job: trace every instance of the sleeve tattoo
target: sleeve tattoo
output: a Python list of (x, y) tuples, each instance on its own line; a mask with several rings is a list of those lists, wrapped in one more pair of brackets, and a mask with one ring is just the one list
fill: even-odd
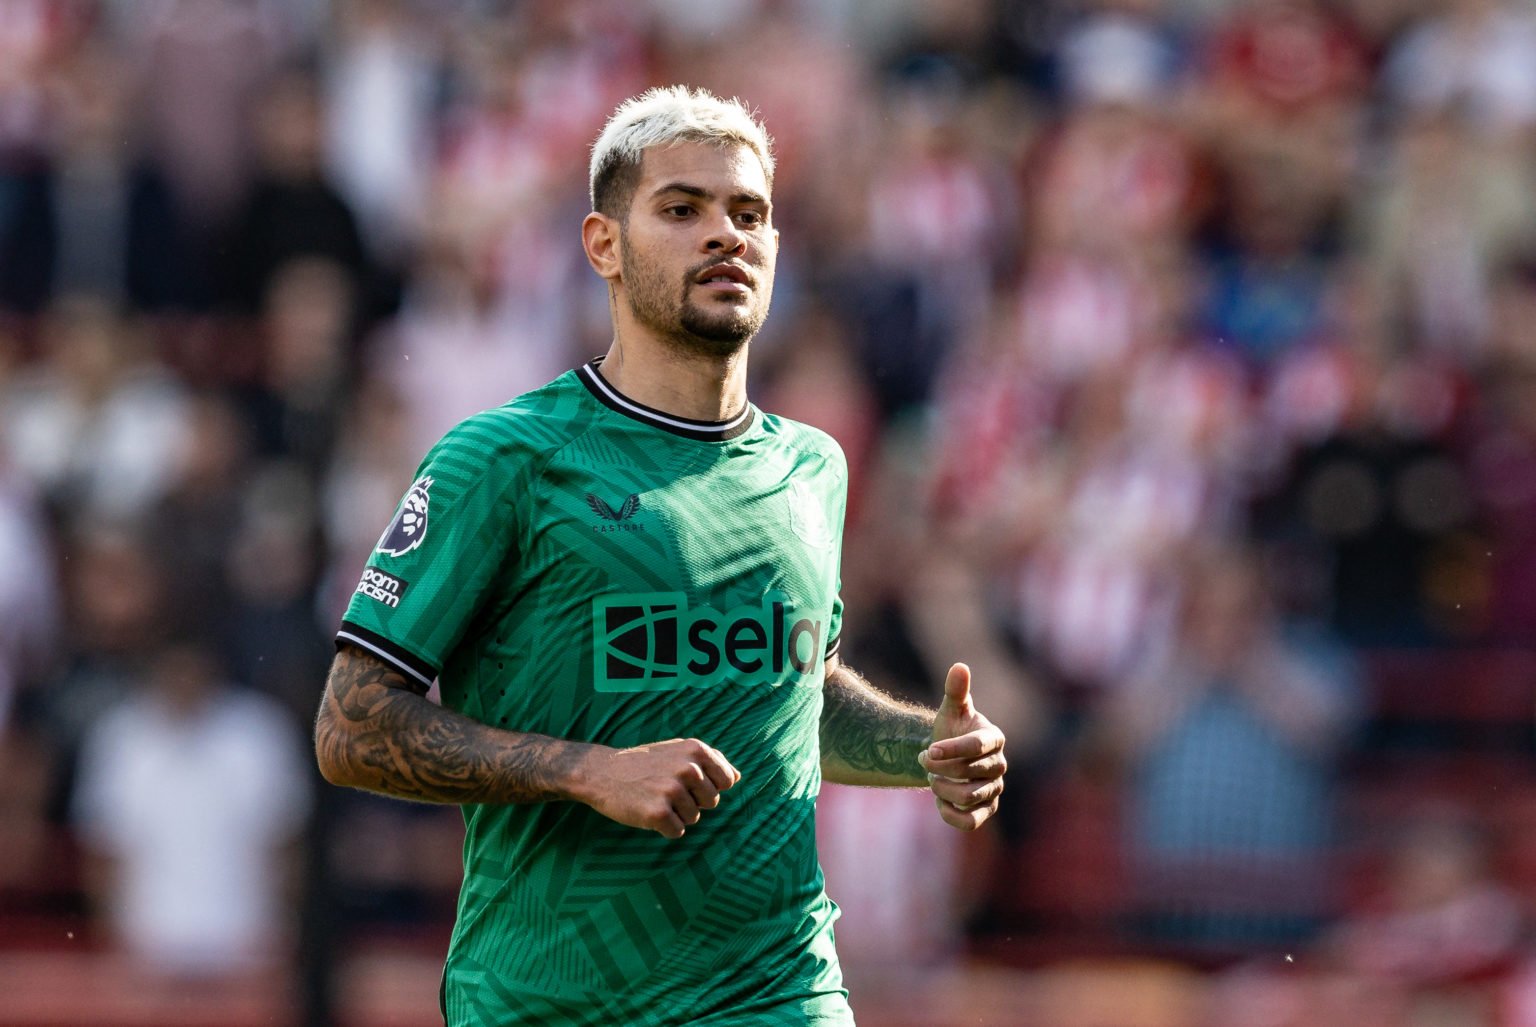
[(852, 669), (838, 662), (828, 669), (823, 688), (823, 708), (820, 724), (821, 765), (825, 779), (837, 783), (888, 786), (926, 786), (927, 777), (917, 757), (929, 744), (935, 713), (918, 706), (901, 702), (877, 690)]
[(446, 803), (533, 803), (570, 797), (565, 787), (586, 746), (541, 735), (495, 729), (426, 700), (426, 689), (369, 654), (344, 645), (333, 664), (316, 723), (315, 742), (318, 762), (327, 781), (418, 801)]

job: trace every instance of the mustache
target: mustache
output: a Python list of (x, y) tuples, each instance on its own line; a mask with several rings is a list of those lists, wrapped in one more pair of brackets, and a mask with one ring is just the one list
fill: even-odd
[(749, 285), (755, 287), (758, 282), (758, 275), (757, 270), (745, 263), (727, 258), (714, 257), (694, 265), (685, 272), (685, 287), (696, 284), (700, 276), (706, 271), (724, 266), (730, 267), (746, 277)]

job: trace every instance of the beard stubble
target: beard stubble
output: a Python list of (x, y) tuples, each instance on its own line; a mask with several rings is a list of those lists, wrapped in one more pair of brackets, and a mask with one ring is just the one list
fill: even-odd
[(733, 305), (713, 304), (715, 311), (690, 301), (689, 294), (699, 273), (720, 260), (712, 258), (685, 272), (680, 282), (668, 283), (659, 271), (638, 258), (626, 238), (621, 236), (620, 245), (623, 275), (629, 304), (634, 318), (683, 351), (717, 357), (735, 354), (758, 332), (767, 316), (766, 304)]

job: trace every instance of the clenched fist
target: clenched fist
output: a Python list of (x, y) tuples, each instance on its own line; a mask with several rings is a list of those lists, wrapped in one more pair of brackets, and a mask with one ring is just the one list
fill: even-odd
[(683, 836), (687, 827), (697, 823), (703, 812), (719, 805), (720, 793), (736, 784), (742, 776), (722, 754), (698, 739), (671, 739), (626, 749), (595, 746), (584, 755), (577, 769), (576, 797), (607, 818), (629, 826), (654, 831), (672, 840)]

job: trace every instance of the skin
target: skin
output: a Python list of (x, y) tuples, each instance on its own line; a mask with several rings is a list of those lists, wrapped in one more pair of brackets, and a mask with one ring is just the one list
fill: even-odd
[[(614, 387), (636, 401), (686, 418), (728, 420), (746, 405), (747, 342), (768, 313), (778, 249), (766, 174), (751, 148), (683, 143), (646, 152), (628, 214), (621, 219), (593, 211), (582, 223), (582, 241), (590, 265), (607, 282), (615, 334), (602, 371)], [(752, 280), (744, 286), (710, 286), (696, 281), (702, 273), (725, 262), (742, 268)]]
[(317, 719), (315, 737), (319, 768), (330, 783), (426, 802), (518, 804), (553, 801), (582, 801), (614, 821), (676, 839), (707, 810), (718, 805), (720, 792), (740, 781), (740, 775), (719, 752), (696, 739), (674, 739), (625, 750), (494, 728), (429, 702), (425, 688), (366, 651), (343, 645), (333, 664)]
[(926, 786), (933, 792), (941, 818), (949, 825), (966, 831), (977, 829), (997, 811), (1007, 765), (1003, 733), (975, 708), (970, 697), (971, 675), (966, 664), (953, 664), (946, 678), (944, 699), (936, 712), (886, 696), (834, 656), (827, 667), (820, 735), (823, 778), (836, 783), (887, 787)]
[[(645, 152), (638, 185), (624, 218), (593, 212), (582, 223), (582, 242), (590, 265), (608, 284), (615, 335), (602, 371), (615, 388), (639, 402), (681, 417), (728, 420), (745, 407), (748, 342), (769, 312), (778, 246), (767, 175), (749, 147), (683, 143)], [(332, 667), (316, 723), (315, 740), (320, 769), (330, 782), (432, 803), (582, 802), (616, 822), (678, 839), (741, 778), (726, 756), (697, 739), (675, 739), (624, 749), (490, 727), (427, 701), (424, 688), (363, 650), (343, 645)], [(995, 814), (1006, 768), (1003, 734), (971, 704), (969, 668), (956, 663), (946, 678), (944, 700), (937, 711), (899, 702), (879, 691), (834, 656), (827, 664), (820, 735), (823, 777), (837, 783), (931, 789), (944, 822), (971, 831)], [(722, 264), (738, 269), (742, 282), (704, 282)]]

